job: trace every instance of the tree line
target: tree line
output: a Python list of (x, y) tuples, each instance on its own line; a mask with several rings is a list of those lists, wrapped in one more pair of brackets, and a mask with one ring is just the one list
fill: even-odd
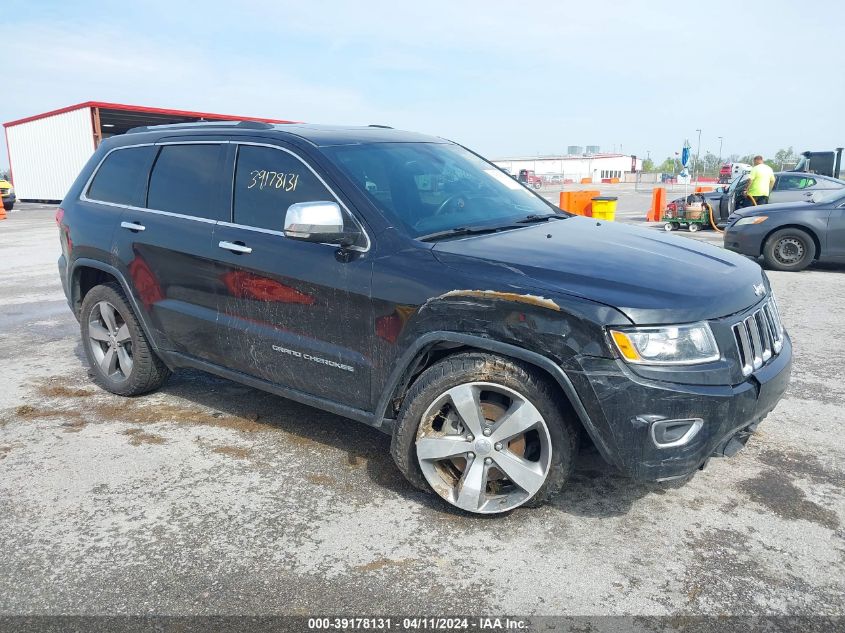
[[(741, 155), (737, 154), (731, 154), (720, 162), (719, 157), (708, 151), (700, 157), (700, 163), (696, 171), (701, 175), (707, 177), (717, 177), (722, 164), (729, 163), (742, 163), (753, 164), (754, 154)], [(785, 149), (778, 150), (773, 157), (765, 158), (765, 162), (775, 171), (780, 171), (796, 165), (800, 158), (791, 146)], [(650, 159), (644, 159), (642, 171), (675, 174), (681, 170), (680, 157), (670, 157), (659, 164)], [(693, 153), (687, 166), (689, 171), (695, 170), (695, 156)]]

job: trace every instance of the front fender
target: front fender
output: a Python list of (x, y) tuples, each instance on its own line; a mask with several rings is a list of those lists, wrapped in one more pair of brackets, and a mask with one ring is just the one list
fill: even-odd
[[(603, 329), (609, 324), (630, 325), (629, 320), (616, 310), (600, 304), (567, 296), (545, 297), (533, 294), (484, 290), (452, 290), (431, 298), (417, 308), (395, 309), (390, 318), (396, 319), (397, 314), (403, 315), (401, 331), (395, 342), (399, 353), (376, 400), (375, 417), (380, 420), (392, 416), (391, 404), (402, 395), (424, 361), (429, 351), (436, 347), (469, 347), (521, 360), (539, 368), (553, 377), (567, 397), (585, 429), (605, 459), (614, 463), (602, 431), (593, 423), (566, 369), (580, 367), (577, 359), (585, 357), (614, 358)], [(386, 420), (385, 428), (389, 427), (392, 421)]]
[(551, 376), (561, 388), (578, 416), (579, 420), (602, 456), (608, 463), (616, 464), (615, 455), (609, 448), (601, 432), (593, 422), (572, 382), (562, 367), (543, 355), (525, 348), (473, 334), (445, 331), (433, 331), (418, 337), (405, 351), (392, 372), (382, 396), (376, 407), (374, 418), (381, 421), (381, 428), (392, 429), (395, 421), (386, 417), (393, 395), (404, 388), (418, 361), (425, 357), (426, 352), (439, 344), (448, 343), (486, 351), (503, 356), (521, 360), (542, 370)]

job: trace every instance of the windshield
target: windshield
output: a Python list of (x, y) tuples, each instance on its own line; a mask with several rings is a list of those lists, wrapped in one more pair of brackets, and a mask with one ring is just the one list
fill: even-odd
[(558, 209), (530, 191), (499, 168), (457, 145), (449, 143), (377, 143), (375, 144), (327, 147), (323, 151), (393, 223), (402, 227), (414, 238), (466, 227), (506, 226), (529, 216), (559, 213)]

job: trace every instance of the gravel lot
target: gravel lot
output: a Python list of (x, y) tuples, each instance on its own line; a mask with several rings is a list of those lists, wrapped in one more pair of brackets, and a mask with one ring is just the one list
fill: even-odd
[[(845, 341), (841, 329), (845, 307), (845, 267), (818, 266), (800, 274), (769, 273), (795, 346), (794, 379), (786, 396), (742, 453), (731, 459), (716, 460), (684, 486), (634, 483), (617, 475), (592, 452), (582, 454), (574, 480), (551, 505), (498, 518), (467, 517), (407, 485), (388, 455), (388, 438), (368, 427), (202, 373), (178, 372), (157, 394), (127, 400), (101, 391), (89, 381), (76, 323), (64, 301), (55, 264), (59, 249), (52, 207), (20, 204), (0, 226), (0, 376), (0, 614), (252, 614), (459, 613), (689, 615), (744, 614), (845, 615), (845, 361)], [(648, 206), (649, 195), (621, 189), (620, 219), (632, 221)], [(696, 238), (718, 243), (718, 236), (707, 231)]]

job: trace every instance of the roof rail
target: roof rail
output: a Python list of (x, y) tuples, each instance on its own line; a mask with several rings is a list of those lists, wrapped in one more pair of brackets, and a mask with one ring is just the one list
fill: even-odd
[(273, 129), (274, 125), (262, 122), (243, 120), (225, 120), (223, 121), (205, 121), (158, 125), (142, 126), (129, 129), (126, 133), (128, 134), (160, 130), (164, 131), (184, 129), (205, 129), (227, 128), (236, 127), (234, 128), (261, 130)]
[(371, 124), (367, 127), (386, 129), (395, 129), (391, 126), (379, 124)]

